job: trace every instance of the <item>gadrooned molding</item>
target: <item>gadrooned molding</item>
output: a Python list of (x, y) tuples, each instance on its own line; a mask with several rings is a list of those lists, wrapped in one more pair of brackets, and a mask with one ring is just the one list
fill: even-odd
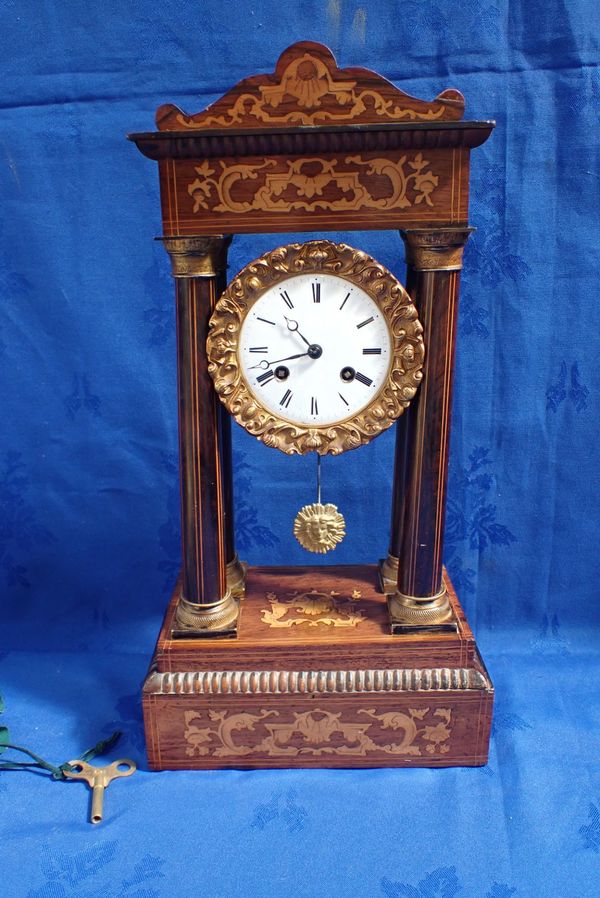
[(314, 671), (213, 671), (159, 672), (153, 667), (145, 683), (144, 693), (155, 695), (248, 695), (252, 696), (286, 694), (339, 694), (491, 690), (491, 684), (484, 674), (475, 669), (465, 668), (340, 670)]

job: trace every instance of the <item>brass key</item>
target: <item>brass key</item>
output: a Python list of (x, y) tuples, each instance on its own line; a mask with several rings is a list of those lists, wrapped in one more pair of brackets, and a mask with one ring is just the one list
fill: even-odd
[(113, 779), (129, 776), (137, 770), (135, 762), (129, 759), (120, 759), (104, 767), (97, 767), (80, 760), (73, 760), (68, 763), (74, 769), (70, 771), (64, 770), (66, 778), (85, 780), (92, 790), (92, 795), (90, 817), (90, 823), (97, 824), (103, 819), (103, 809), (104, 791)]

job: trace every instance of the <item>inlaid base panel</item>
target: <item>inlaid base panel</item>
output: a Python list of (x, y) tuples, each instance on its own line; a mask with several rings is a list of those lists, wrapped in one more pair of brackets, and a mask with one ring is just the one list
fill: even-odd
[(177, 591), (166, 615), (153, 662), (144, 686), (143, 703), (149, 762), (152, 769), (178, 769), (312, 767), (472, 766), (486, 763), (494, 691), (454, 592), (450, 592), (458, 624), (458, 632), (391, 636), (385, 596), (377, 590), (377, 566), (286, 568), (249, 568), (237, 639), (172, 640), (170, 635)]

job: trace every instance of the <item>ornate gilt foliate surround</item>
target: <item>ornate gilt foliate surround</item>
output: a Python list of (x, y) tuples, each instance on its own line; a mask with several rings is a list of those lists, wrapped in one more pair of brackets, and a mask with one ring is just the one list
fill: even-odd
[[(409, 404), (421, 382), (424, 357), (423, 331), (415, 308), (404, 288), (389, 271), (365, 253), (344, 245), (317, 240), (281, 247), (265, 254), (245, 267), (230, 284), (217, 304), (211, 320), (207, 343), (208, 369), (214, 381), (216, 391), (229, 412), (242, 427), (267, 445), (289, 454), (303, 454), (310, 451), (335, 455), (367, 443), (374, 437), (391, 426)], [(339, 423), (325, 426), (313, 426), (294, 424), (270, 412), (249, 389), (242, 374), (238, 351), (240, 333), (246, 314), (266, 290), (290, 277), (302, 273), (328, 273), (342, 277), (364, 290), (379, 306), (388, 326), (392, 345), (390, 371), (382, 389), (359, 413)]]

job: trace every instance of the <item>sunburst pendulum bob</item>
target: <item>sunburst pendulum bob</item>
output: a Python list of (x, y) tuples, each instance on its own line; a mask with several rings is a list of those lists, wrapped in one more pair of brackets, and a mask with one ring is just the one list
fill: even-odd
[(317, 453), (317, 501), (301, 508), (294, 521), (294, 536), (303, 548), (314, 553), (323, 554), (334, 549), (343, 539), (345, 535), (345, 521), (343, 516), (338, 510), (336, 506), (330, 503), (321, 504), (321, 457)]

